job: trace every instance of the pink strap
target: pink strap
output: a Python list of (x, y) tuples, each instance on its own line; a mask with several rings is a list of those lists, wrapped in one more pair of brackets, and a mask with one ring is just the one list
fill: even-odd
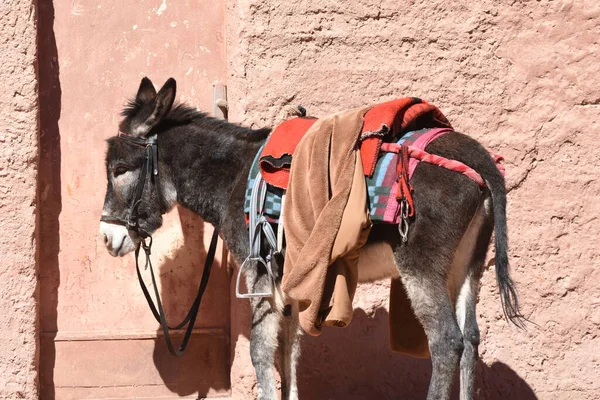
[[(412, 145), (414, 148), (423, 150), (433, 141), (441, 136), (454, 131), (450, 128), (434, 128), (419, 137), (415, 141)], [(409, 177), (411, 177), (419, 161), (415, 158), (411, 158), (409, 162)]]
[(448, 159), (437, 155), (431, 154), (419, 149), (409, 146), (409, 150), (410, 156), (422, 162), (426, 162), (451, 170), (461, 173), (465, 175), (477, 183), (480, 187), (486, 187), (486, 184), (479, 174), (473, 169), (459, 161)]
[[(464, 174), (475, 182), (481, 187), (486, 187), (486, 185), (480, 174), (470, 167), (460, 161), (452, 160), (436, 155), (428, 153), (414, 146), (407, 146), (408, 148), (410, 157), (417, 162), (427, 162), (451, 170)], [(388, 152), (399, 153), (402, 145), (395, 143), (383, 143), (381, 147), (381, 151)], [(499, 170), (504, 177), (505, 171), (504, 166), (500, 163), (504, 157), (493, 154), (492, 156)], [(409, 170), (409, 178), (411, 178), (414, 171), (414, 167), (412, 170)]]

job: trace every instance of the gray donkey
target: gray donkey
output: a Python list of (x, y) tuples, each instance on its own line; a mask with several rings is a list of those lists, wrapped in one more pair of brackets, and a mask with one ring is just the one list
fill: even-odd
[[(407, 242), (403, 244), (396, 225), (374, 225), (367, 246), (379, 242), (389, 242), (394, 252), (395, 262), (415, 313), (427, 335), (433, 369), (427, 399), (448, 399), (456, 367), (460, 364), (460, 399), (469, 399), (473, 397), (474, 374), (480, 338), (475, 309), (484, 262), (494, 228), (495, 232), (495, 268), (504, 314), (518, 326), (524, 325), (514, 285), (510, 277), (507, 250), (506, 194), (504, 179), (487, 151), (472, 138), (453, 131), (427, 145), (427, 152), (460, 161), (479, 172), (489, 189), (483, 189), (464, 175), (426, 163), (419, 163), (412, 178), (416, 215), (412, 221)], [(253, 130), (212, 118), (183, 104), (174, 105), (176, 82), (171, 77), (157, 93), (150, 79), (143, 78), (136, 96), (124, 109), (119, 135), (109, 139), (106, 158), (107, 188), (100, 230), (109, 253), (114, 256), (123, 256), (135, 250), (143, 237), (154, 233), (162, 225), (162, 215), (178, 204), (195, 212), (219, 231), (228, 248), (239, 264), (249, 254), (248, 233), (243, 210), (248, 174), (254, 157), (270, 133), (269, 129)], [(275, 358), (277, 353), (281, 358), (282, 398), (297, 399), (296, 364), (299, 353), (298, 309), (296, 305), (284, 308), (287, 300), (277, 297), (252, 300), (251, 358), (257, 374), (259, 399), (276, 399)], [(251, 292), (267, 292), (271, 283), (266, 273), (252, 268), (246, 275), (247, 286)], [(155, 144), (154, 165), (149, 173), (142, 166), (148, 154), (148, 144)], [(392, 274), (375, 272), (378, 266), (372, 266), (373, 270), (362, 275), (381, 278)], [(282, 272), (281, 263), (275, 269), (276, 281), (280, 281)]]

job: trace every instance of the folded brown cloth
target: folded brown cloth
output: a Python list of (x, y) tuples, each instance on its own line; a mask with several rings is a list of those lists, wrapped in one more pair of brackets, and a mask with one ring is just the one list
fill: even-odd
[[(284, 208), (283, 216), (286, 233), (286, 253), (282, 289), (291, 298), (298, 301), (300, 310), (300, 324), (303, 330), (312, 335), (319, 335), (323, 324), (345, 326), (350, 322), (352, 315), (352, 302), (357, 282), (358, 249), (366, 242), (371, 226), (367, 208), (366, 185), (357, 144), (361, 132), (364, 115), (371, 106), (336, 114), (319, 120), (309, 129), (296, 148)], [(351, 191), (355, 200), (349, 202)]]

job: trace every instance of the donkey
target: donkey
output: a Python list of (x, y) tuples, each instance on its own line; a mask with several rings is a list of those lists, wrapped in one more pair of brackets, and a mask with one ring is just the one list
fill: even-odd
[[(510, 276), (507, 249), (506, 192), (504, 179), (487, 151), (471, 137), (455, 132), (451, 132), (427, 145), (427, 152), (460, 161), (476, 170), (486, 182), (487, 188), (483, 189), (464, 175), (426, 163), (420, 163), (412, 178), (416, 213), (406, 243), (402, 242), (397, 227), (390, 225), (373, 226), (367, 245), (383, 241), (392, 246), (396, 265), (415, 313), (427, 335), (432, 365), (432, 373), (427, 399), (448, 399), (456, 367), (460, 364), (460, 398), (465, 400), (473, 397), (474, 374), (480, 338), (476, 317), (476, 302), (486, 254), (495, 228), (495, 269), (504, 313), (517, 327), (523, 324), (515, 288)], [(248, 174), (254, 157), (270, 133), (269, 129), (253, 130), (210, 117), (183, 104), (174, 105), (176, 82), (171, 77), (157, 93), (150, 79), (143, 78), (135, 98), (123, 110), (118, 135), (109, 139), (106, 159), (107, 187), (100, 228), (108, 252), (114, 256), (123, 256), (135, 250), (144, 236), (154, 233), (162, 225), (162, 215), (178, 204), (195, 212), (218, 230), (238, 265), (249, 252), (248, 233), (243, 210)], [(259, 399), (276, 399), (275, 358), (281, 356), (282, 399), (297, 399), (296, 364), (299, 353), (298, 305), (284, 308), (285, 298), (250, 299), (253, 312), (250, 352), (257, 377)], [(246, 274), (247, 288), (253, 292), (267, 292), (271, 283), (265, 272), (250, 268)], [(157, 174), (148, 173), (142, 168), (147, 152), (146, 143), (158, 143)], [(274, 271), (278, 285), (283, 273), (279, 264)], [(129, 223), (134, 214), (136, 223)]]

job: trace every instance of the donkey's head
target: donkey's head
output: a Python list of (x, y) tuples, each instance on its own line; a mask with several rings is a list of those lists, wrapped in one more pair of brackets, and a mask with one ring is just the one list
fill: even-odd
[(141, 239), (151, 234), (162, 225), (162, 214), (174, 205), (175, 199), (168, 183), (158, 173), (159, 169), (157, 155), (157, 135), (161, 129), (161, 122), (170, 111), (174, 101), (176, 89), (175, 79), (169, 79), (157, 94), (152, 82), (145, 77), (141, 82), (137, 95), (122, 112), (124, 118), (119, 127), (119, 134), (109, 139), (106, 160), (107, 187), (100, 225), (100, 231), (109, 253), (114, 256), (123, 256), (136, 249)]

